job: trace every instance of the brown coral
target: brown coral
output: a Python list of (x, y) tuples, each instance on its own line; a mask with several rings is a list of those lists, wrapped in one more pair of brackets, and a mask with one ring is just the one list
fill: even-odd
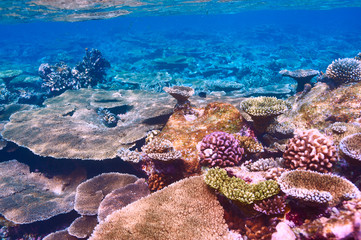
[(98, 222), (96, 216), (81, 216), (76, 219), (73, 222), (69, 227), (67, 230), (69, 234), (70, 235), (79, 238), (84, 238), (89, 237), (92, 232), (94, 228), (97, 224)]
[(161, 173), (154, 173), (150, 175), (147, 181), (149, 188), (150, 191), (153, 192), (163, 189), (164, 187), (168, 185), (166, 179), (165, 175)]
[(157, 137), (142, 147), (142, 151), (147, 154), (147, 156), (153, 160), (162, 161), (168, 161), (180, 159), (182, 155), (180, 151), (176, 151), (174, 150), (172, 142), (166, 139), (158, 137)]
[(286, 205), (285, 198), (286, 197), (277, 195), (277, 196), (272, 197), (267, 199), (262, 200), (261, 202), (255, 203), (253, 207), (256, 211), (261, 212), (267, 215), (272, 215), (281, 214), (285, 213), (286, 209)]
[(298, 170), (284, 172), (278, 180), (281, 190), (287, 195), (300, 200), (305, 203), (318, 204), (328, 204), (332, 206), (336, 205), (343, 200), (358, 198), (360, 197), (360, 192), (354, 184), (347, 179), (331, 174), (320, 173), (312, 171)]
[(109, 215), (105, 220), (96, 227), (89, 240), (100, 240), (109, 239), (118, 240), (122, 239), (127, 240), (136, 240), (141, 239), (145, 240), (158, 239), (180, 240), (189, 239), (199, 239), (216, 240), (227, 239), (228, 228), (223, 218), (224, 212), (214, 193), (210, 190), (204, 182), (202, 176), (198, 176), (185, 179), (171, 185), (161, 190), (135, 202)]
[(322, 134), (316, 129), (310, 129), (312, 130), (298, 131), (295, 137), (290, 140), (286, 149), (283, 155), (284, 160), (284, 164), (287, 168), (294, 169), (312, 170), (324, 173), (330, 172), (333, 165), (337, 159), (336, 154), (336, 150), (331, 139)]
[(244, 149), (245, 152), (248, 153), (256, 153), (263, 152), (264, 150), (263, 145), (254, 138), (250, 136), (243, 136), (239, 134), (233, 134), (233, 135), (239, 143), (239, 146)]

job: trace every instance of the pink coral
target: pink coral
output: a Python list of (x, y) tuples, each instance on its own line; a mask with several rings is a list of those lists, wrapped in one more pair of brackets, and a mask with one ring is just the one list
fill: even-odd
[(319, 172), (325, 173), (330, 172), (333, 165), (336, 161), (336, 149), (333, 144), (332, 140), (326, 136), (322, 134), (316, 129), (312, 129), (310, 130), (300, 131), (296, 132), (296, 136), (290, 140), (287, 147), (285, 153), (284, 151), (283, 158), (285, 159), (284, 164), (287, 168), (293, 169), (312, 170)]
[(242, 158), (244, 152), (243, 148), (240, 147), (238, 142), (233, 135), (225, 132), (214, 132), (204, 137), (200, 144), (200, 153), (199, 153), (201, 165), (206, 165), (212, 167), (218, 166), (223, 167), (230, 166), (234, 166), (239, 164)]

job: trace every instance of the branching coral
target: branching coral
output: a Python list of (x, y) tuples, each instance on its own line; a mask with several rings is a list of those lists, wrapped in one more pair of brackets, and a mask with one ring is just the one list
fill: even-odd
[(346, 179), (336, 175), (320, 173), (312, 171), (298, 170), (284, 172), (278, 180), (281, 190), (287, 195), (300, 200), (306, 203), (319, 204), (328, 204), (333, 206), (344, 200), (346, 200), (360, 197), (360, 192), (353, 183)]
[(285, 112), (289, 109), (289, 105), (285, 101), (281, 99), (277, 99), (276, 97), (256, 97), (254, 98), (250, 98), (245, 100), (241, 102), (240, 107), (243, 111), (250, 115), (253, 121), (254, 121), (254, 125), (255, 129), (261, 133), (263, 133), (269, 124), (273, 121), (275, 117)]
[(246, 153), (254, 153), (263, 152), (264, 150), (263, 145), (254, 138), (250, 136), (243, 136), (237, 133), (238, 134), (233, 134), (233, 135), (237, 140), (241, 148), (243, 148)]
[(270, 197), (277, 194), (279, 191), (279, 187), (276, 181), (272, 180), (262, 181), (256, 184), (248, 184), (242, 179), (234, 177), (229, 177), (226, 170), (217, 167), (209, 169), (205, 177), (205, 182), (211, 187), (217, 190), (229, 199), (237, 201), (243, 204), (251, 204), (255, 201), (262, 200)]
[(173, 145), (169, 140), (161, 138), (154, 138), (154, 139), (144, 146), (142, 147), (142, 151), (150, 158), (154, 160), (163, 161), (168, 161), (173, 160), (180, 159), (182, 155), (180, 151), (175, 151), (173, 147)]
[(286, 210), (286, 206), (285, 197), (281, 196), (275, 196), (270, 198), (260, 201), (262, 202), (256, 203), (255, 203), (253, 207), (256, 211), (261, 212), (267, 215), (283, 214)]
[(225, 132), (213, 132), (203, 138), (200, 144), (199, 149), (200, 164), (205, 165), (212, 167), (217, 166), (223, 167), (238, 165), (241, 161), (244, 150), (240, 147), (238, 142), (233, 135)]
[(283, 158), (285, 159), (284, 164), (287, 168), (294, 169), (312, 170), (325, 173), (330, 172), (333, 165), (337, 159), (336, 154), (336, 150), (331, 139), (322, 134), (316, 129), (307, 130), (296, 132), (296, 136), (290, 140), (287, 147), (285, 153), (284, 151)]
[(326, 72), (326, 76), (330, 79), (332, 79), (335, 83), (339, 85), (344, 83), (361, 81), (361, 62), (358, 60), (351, 58), (344, 58), (342, 59), (338, 59), (333, 61), (327, 68)]
[(263, 159), (263, 158), (253, 162), (247, 162), (245, 165), (246, 168), (251, 171), (265, 171), (272, 168), (279, 167), (282, 160), (283, 159), (266, 158)]

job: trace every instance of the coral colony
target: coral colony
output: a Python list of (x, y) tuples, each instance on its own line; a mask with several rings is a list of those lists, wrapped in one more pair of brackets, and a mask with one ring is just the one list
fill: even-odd
[[(0, 152), (6, 154), (22, 154), (30, 159), (0, 161), (0, 237), (7, 240), (20, 239), (160, 240), (271, 240), (361, 239), (361, 52), (354, 58), (330, 59), (324, 72), (311, 69), (273, 71), (298, 83), (291, 91), (283, 88), (275, 98), (266, 87), (250, 90), (250, 95), (244, 95), (245, 84), (237, 82), (230, 76), (226, 80), (218, 79), (194, 88), (182, 83), (182, 78), (176, 82), (168, 81), (169, 74), (187, 70), (189, 75), (200, 73), (189, 68), (195, 60), (182, 55), (169, 56), (153, 51), (155, 56), (149, 64), (154, 72), (146, 87), (130, 81), (135, 72), (123, 74), (124, 79), (114, 74), (109, 77), (110, 64), (98, 49), (86, 50), (83, 60), (73, 67), (62, 61), (54, 63), (39, 63), (38, 76), (22, 77), (25, 87), (20, 88), (17, 78), (26, 74), (22, 71), (9, 70), (0, 72)], [(215, 74), (235, 74), (233, 67), (223, 72), (216, 67), (204, 69), (203, 76)]]

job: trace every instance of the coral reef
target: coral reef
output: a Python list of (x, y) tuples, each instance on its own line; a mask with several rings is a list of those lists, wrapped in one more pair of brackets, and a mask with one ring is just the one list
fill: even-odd
[(309, 129), (311, 130), (300, 131), (296, 132), (296, 136), (294, 138), (290, 139), (286, 149), (283, 155), (284, 160), (284, 164), (286, 168), (295, 169), (312, 170), (324, 173), (330, 172), (337, 159), (337, 154), (336, 149), (333, 144), (332, 140), (326, 136), (322, 134), (316, 129)]
[(336, 85), (339, 85), (350, 82), (356, 82), (361, 81), (361, 62), (353, 58), (341, 58), (343, 59), (338, 59), (333, 61), (327, 68), (326, 73), (327, 78), (333, 80)]
[(122, 209), (111, 214), (102, 222), (96, 227), (89, 240), (106, 239), (112, 239), (116, 240), (121, 239), (133, 240), (140, 239), (148, 240), (153, 239), (168, 239), (172, 240), (189, 239), (206, 239), (210, 240), (221, 239), (227, 239), (228, 229), (223, 218), (224, 211), (217, 199), (204, 182), (203, 177), (200, 176), (184, 179), (131, 204)]
[(142, 147), (142, 152), (146, 154), (147, 156), (153, 160), (162, 161), (168, 161), (180, 159), (182, 155), (180, 151), (175, 151), (173, 145), (169, 140), (161, 138), (157, 137), (159, 138), (155, 138), (147, 144)]
[(73, 222), (67, 229), (69, 235), (73, 236), (77, 238), (85, 238), (89, 237), (92, 232), (94, 228), (98, 223), (97, 218), (94, 216), (81, 216), (76, 219)]
[(44, 63), (39, 66), (38, 72), (39, 76), (43, 79), (43, 82), (42, 87), (46, 88), (51, 92), (61, 92), (67, 89), (76, 89), (80, 88), (80, 86), (78, 82), (73, 77), (71, 72), (71, 68), (69, 66), (62, 62), (58, 63), (54, 64), (56, 65), (49, 65), (48, 63)]
[(244, 166), (250, 171), (266, 171), (272, 168), (275, 168), (280, 166), (283, 161), (283, 159), (277, 158), (279, 159), (269, 158), (261, 158), (254, 162), (250, 161), (245, 162)]
[(266, 199), (254, 204), (253, 208), (257, 211), (267, 215), (271, 215), (284, 214), (286, 210), (286, 204), (285, 197), (283, 196), (277, 196), (279, 195)]
[(192, 173), (199, 172), (200, 168), (197, 148), (197, 144), (207, 135), (213, 132), (221, 131), (229, 133), (237, 133), (245, 124), (240, 117), (240, 113), (232, 104), (214, 102), (216, 103), (210, 103), (203, 109), (195, 109), (200, 115), (194, 115), (194, 119), (187, 119), (183, 114), (176, 112), (170, 117), (167, 123), (158, 137), (170, 140), (171, 141), (176, 151), (182, 151), (182, 159), (184, 163), (184, 170), (186, 175)]
[(135, 182), (138, 178), (134, 175), (117, 173), (104, 173), (88, 180), (80, 184), (76, 189), (75, 201), (74, 208), (79, 214), (84, 215), (96, 215), (98, 212), (99, 205), (106, 195), (110, 193), (114, 190)]
[(72, 71), (73, 76), (77, 81), (81, 87), (95, 86), (99, 82), (103, 82), (106, 74), (106, 69), (110, 67), (110, 63), (103, 57), (101, 52), (96, 49), (92, 49), (90, 52), (87, 48), (84, 56), (83, 61), (78, 64)]
[(177, 102), (174, 108), (174, 111), (178, 111), (182, 110), (184, 114), (188, 113), (192, 113), (192, 112), (189, 99), (194, 93), (194, 89), (190, 87), (184, 86), (174, 86), (172, 87), (164, 87), (163, 90), (169, 94), (177, 100)]
[[(296, 234), (298, 240), (299, 238), (312, 239), (361, 239), (360, 223), (361, 215), (360, 201), (361, 200), (357, 199), (349, 201), (345, 201), (343, 205), (336, 211), (331, 212), (331, 216), (325, 217), (321, 217), (311, 221), (306, 220), (304, 224), (300, 226), (293, 229)], [(353, 206), (350, 209), (349, 206)]]
[(246, 113), (251, 116), (255, 128), (259, 133), (263, 133), (265, 130), (274, 119), (275, 117), (284, 113), (289, 109), (289, 106), (284, 100), (273, 97), (256, 97), (250, 98), (245, 100), (241, 102), (240, 107)]
[(296, 92), (300, 92), (304, 90), (304, 88), (305, 84), (309, 84), (311, 80), (311, 79), (320, 74), (321, 73), (317, 70), (309, 69), (300, 69), (292, 71), (286, 70), (287, 69), (279, 71), (279, 75), (290, 77), (297, 81), (297, 85)]
[(287, 100), (292, 106), (291, 110), (278, 117), (276, 121), (283, 122), (292, 122), (295, 126), (296, 129), (305, 130), (305, 129), (316, 128), (320, 130), (327, 128), (332, 124), (336, 122), (341, 122), (350, 123), (359, 122), (361, 107), (360, 103), (361, 99), (361, 83), (357, 83), (350, 85), (342, 85), (332, 90), (326, 83), (316, 83), (314, 87), (302, 98), (297, 98), (297, 96), (292, 97)]
[(239, 165), (243, 155), (244, 151), (239, 145), (239, 143), (232, 134), (224, 132), (213, 132), (203, 138), (199, 146), (199, 150), (200, 164), (203, 165), (213, 167), (218, 166), (223, 167)]
[(249, 136), (243, 136), (239, 133), (235, 133), (237, 134), (233, 134), (233, 135), (236, 139), (238, 142), (240, 147), (243, 148), (244, 152), (250, 154), (259, 153), (264, 151), (264, 147), (263, 146), (255, 137)]
[(347, 179), (331, 174), (320, 173), (312, 171), (298, 170), (294, 170), (292, 171), (284, 172), (278, 180), (281, 190), (288, 196), (300, 200), (304, 203), (311, 204), (327, 204), (331, 206), (335, 206), (342, 201), (361, 197), (360, 192), (354, 184)]
[(355, 133), (344, 138), (340, 141), (339, 148), (341, 152), (345, 155), (346, 155), (346, 159), (350, 161), (348, 162), (358, 166), (361, 162), (361, 151), (360, 147), (361, 137), (361, 133)]
[(56, 232), (55, 232), (48, 235), (43, 238), (43, 240), (78, 240), (78, 238), (70, 235), (67, 230), (61, 230)]
[[(3, 138), (28, 148), (35, 153), (42, 156), (51, 156), (57, 158), (69, 158), (102, 160), (116, 157), (117, 151), (121, 148), (128, 148), (132, 146), (138, 141), (145, 137), (148, 131), (161, 128), (165, 123), (173, 108), (170, 102), (167, 106), (166, 94), (161, 94), (149, 93), (141, 91), (113, 91), (89, 89), (83, 89), (79, 90), (68, 90), (59, 96), (47, 99), (44, 103), (44, 107), (31, 110), (27, 112), (18, 112), (12, 115), (12, 119), (6, 124), (2, 134)], [(95, 110), (101, 107), (117, 112), (118, 120), (117, 126), (109, 128), (104, 125)], [(157, 96), (157, 101), (153, 98)], [(22, 132), (17, 130), (22, 128)]]
[(106, 74), (106, 69), (110, 67), (109, 62), (103, 58), (101, 53), (98, 49), (93, 49), (89, 52), (87, 48), (84, 59), (75, 68), (71, 69), (66, 63), (62, 62), (57, 63), (54, 65), (50, 65), (46, 63), (41, 64), (38, 70), (38, 74), (43, 80), (42, 86), (48, 89), (48, 91), (53, 93), (62, 92), (68, 89), (74, 89), (85, 88), (89, 86), (95, 86), (98, 82), (102, 82)]
[(216, 167), (208, 170), (205, 176), (205, 181), (207, 185), (223, 194), (223, 195), (229, 199), (237, 201), (243, 204), (251, 204), (255, 201), (262, 200), (270, 197), (277, 194), (279, 191), (279, 187), (276, 181), (270, 180), (260, 182), (256, 184), (248, 184), (242, 179), (234, 177), (229, 177), (226, 170)]
[(7, 219), (15, 223), (20, 224), (33, 223), (33, 222), (45, 220), (60, 214), (67, 213), (73, 210), (74, 206), (75, 190), (78, 185), (85, 179), (85, 172), (79, 169), (67, 175), (58, 175), (48, 178), (43, 174), (34, 172), (30, 172), (30, 167), (15, 160), (0, 163), (0, 185), (1, 189), (0, 198), (0, 213)]
[(150, 193), (148, 186), (143, 179), (139, 179), (134, 183), (129, 184), (123, 187), (117, 189), (106, 195), (106, 196), (102, 201), (99, 206), (98, 211), (98, 222), (104, 221), (106, 217), (117, 210), (121, 209), (129, 204), (149, 195)]

